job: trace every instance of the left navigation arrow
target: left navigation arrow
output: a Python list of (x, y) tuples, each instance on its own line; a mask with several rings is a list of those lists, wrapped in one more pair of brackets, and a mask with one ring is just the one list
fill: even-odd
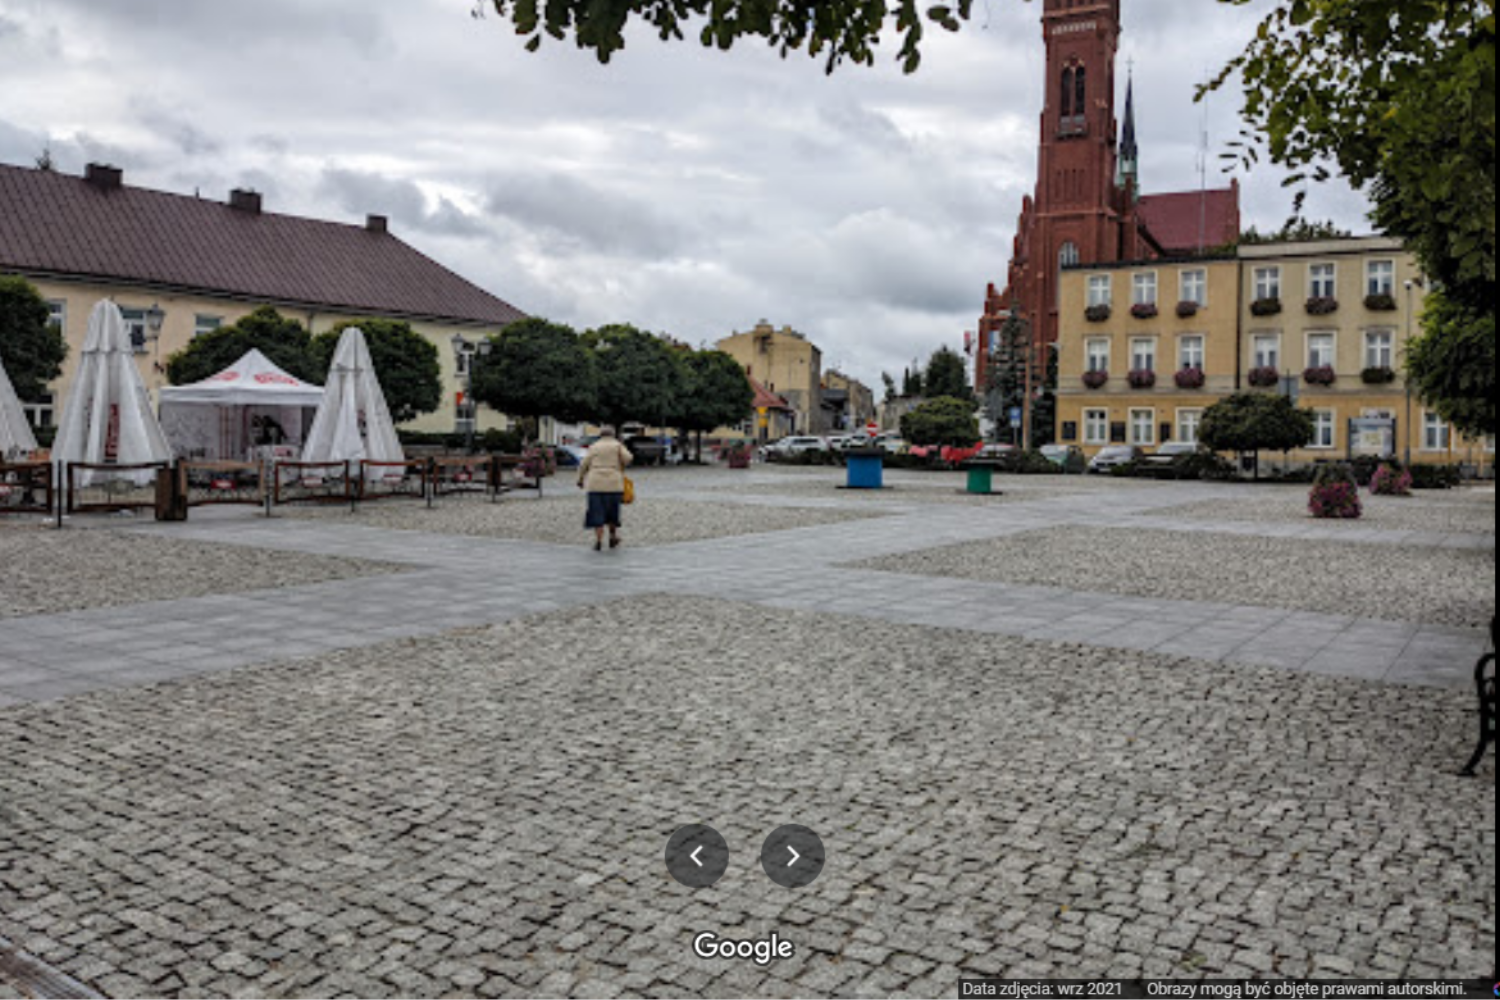
[(691, 888), (706, 888), (716, 883), (724, 875), (728, 865), (728, 848), (724, 838), (713, 828), (701, 823), (682, 827), (673, 832), (666, 847), (665, 860), (669, 874), (678, 882)]

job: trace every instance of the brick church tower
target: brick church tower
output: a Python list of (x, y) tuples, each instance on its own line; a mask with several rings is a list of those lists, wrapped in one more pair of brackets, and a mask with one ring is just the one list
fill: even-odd
[[(1052, 344), (1058, 337), (1057, 299), (1060, 268), (1073, 264), (1101, 263), (1177, 255), (1236, 239), (1239, 229), (1237, 188), (1145, 197), (1139, 193), (1132, 96), (1127, 96), (1123, 135), (1115, 117), (1116, 57), (1121, 29), (1121, 0), (1044, 0), (1042, 22), (1046, 59), (1045, 101), (1040, 118), (1037, 182), (1034, 195), (1023, 199), (1004, 291), (988, 286), (976, 347), (976, 388), (983, 394), (993, 336), (1013, 312), (1028, 323), (1035, 343)], [(1172, 237), (1165, 241), (1152, 234), (1155, 228)], [(1191, 231), (1184, 236), (1187, 217), (1192, 219)]]

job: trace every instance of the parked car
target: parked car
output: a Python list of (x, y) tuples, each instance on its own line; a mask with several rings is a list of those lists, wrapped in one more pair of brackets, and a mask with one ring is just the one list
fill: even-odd
[(1042, 456), (1054, 465), (1059, 466), (1066, 473), (1083, 473), (1087, 467), (1088, 463), (1082, 449), (1075, 445), (1050, 444), (1042, 446), (1039, 450)]
[(889, 454), (903, 454), (909, 446), (897, 433), (884, 433), (876, 436), (872, 442), (873, 446), (884, 448)]
[(565, 444), (555, 447), (555, 453), (556, 463), (559, 468), (572, 467), (579, 467), (588, 450), (577, 445)]
[(1195, 443), (1181, 442), (1169, 442), (1159, 446), (1155, 452), (1140, 459), (1140, 470), (1142, 474), (1156, 478), (1173, 479), (1181, 478), (1184, 466), (1189, 459), (1198, 453), (1198, 447)]
[(1022, 451), (1018, 446), (1008, 443), (991, 443), (982, 446), (972, 457), (976, 460), (993, 463), (1002, 471), (1012, 471), (1019, 467), (1021, 459)]
[(1100, 450), (1089, 463), (1088, 468), (1090, 472), (1099, 473), (1107, 472), (1116, 467), (1139, 461), (1143, 454), (1142, 450), (1136, 446), (1122, 445), (1111, 445)]
[(762, 451), (768, 459), (783, 458), (806, 452), (827, 451), (828, 447), (827, 443), (823, 438), (812, 436), (788, 436), (766, 445)]

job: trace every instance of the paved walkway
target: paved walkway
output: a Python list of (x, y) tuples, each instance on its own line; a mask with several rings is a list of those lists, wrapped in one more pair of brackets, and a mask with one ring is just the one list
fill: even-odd
[[(890, 499), (785, 497), (702, 488), (723, 481), (724, 473), (704, 472), (654, 482), (653, 495), (726, 503), (873, 507), (888, 516), (772, 533), (623, 550), (603, 558), (586, 547), (385, 530), (325, 520), (268, 519), (247, 511), (196, 511), (188, 524), (131, 525), (118, 530), (163, 533), (175, 538), (386, 561), (413, 566), (411, 572), (243, 594), (212, 596), (0, 621), (0, 706), (210, 672), (504, 621), (525, 615), (643, 593), (720, 596), (772, 607), (814, 609), (864, 618), (1155, 652), (1432, 687), (1466, 685), (1487, 637), (1474, 630), (1197, 601), (1137, 599), (1114, 594), (849, 569), (851, 561), (1066, 525), (1225, 532), (1246, 536), (1324, 538), (1359, 544), (1414, 544), (1494, 550), (1494, 536), (1433, 534), (1296, 523), (1252, 523), (1152, 516), (1153, 510), (1234, 495), (1227, 487), (1203, 484), (1092, 486), (1085, 491), (1027, 499), (1024, 485), (996, 509), (933, 502), (927, 489), (895, 490)], [(731, 482), (762, 486), (789, 481), (774, 474), (756, 473)]]

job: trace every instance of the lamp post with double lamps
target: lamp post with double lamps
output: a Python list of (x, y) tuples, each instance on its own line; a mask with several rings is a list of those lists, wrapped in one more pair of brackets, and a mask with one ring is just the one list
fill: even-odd
[(476, 344), (472, 344), (460, 334), (456, 334), (450, 339), (455, 353), (456, 364), (463, 374), (463, 405), (469, 410), (466, 422), (465, 449), (468, 454), (473, 454), (477, 419), (477, 403), (473, 400), (472, 390), (474, 366), (478, 358), (489, 356), (493, 345), (489, 338), (481, 338)]

